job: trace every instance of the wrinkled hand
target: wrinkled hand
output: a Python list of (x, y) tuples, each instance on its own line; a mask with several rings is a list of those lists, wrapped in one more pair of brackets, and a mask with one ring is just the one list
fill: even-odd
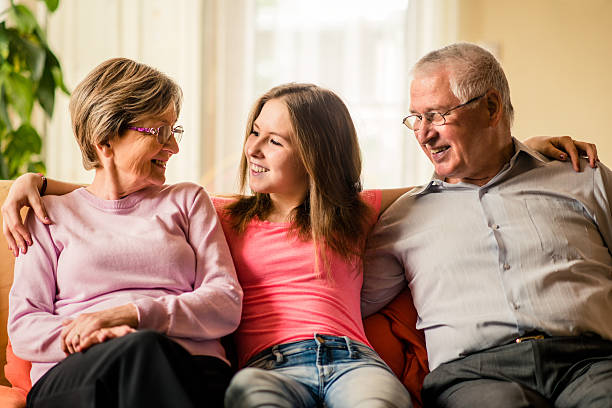
[(60, 335), (61, 347), (66, 354), (70, 354), (81, 351), (83, 342), (87, 340), (93, 333), (102, 329), (115, 327), (125, 325), (131, 328), (137, 327), (138, 321), (138, 314), (136, 306), (131, 304), (124, 305), (101, 311), (81, 314), (74, 319), (65, 320), (62, 324), (64, 325)]
[(32, 239), (30, 233), (24, 225), (20, 213), (21, 208), (27, 206), (31, 207), (39, 219), (46, 224), (50, 224), (51, 222), (48, 217), (39, 193), (39, 185), (41, 182), (41, 177), (34, 173), (26, 173), (15, 180), (12, 185), (1, 209), (3, 221), (3, 233), (7, 241), (9, 249), (17, 257), (20, 251), (25, 254), (27, 251), (27, 246), (32, 244)]
[(590, 167), (595, 168), (598, 161), (597, 149), (595, 144), (574, 140), (568, 136), (551, 137), (541, 136), (536, 136), (526, 140), (523, 142), (533, 149), (538, 151), (551, 159), (566, 161), (569, 156), (575, 171), (580, 171), (580, 155), (588, 157)]
[(81, 352), (97, 344), (103, 343), (108, 340), (121, 337), (136, 331), (135, 329), (126, 325), (112, 327), (99, 329), (94, 331), (88, 336), (85, 338), (81, 339), (80, 343), (77, 347), (77, 352)]

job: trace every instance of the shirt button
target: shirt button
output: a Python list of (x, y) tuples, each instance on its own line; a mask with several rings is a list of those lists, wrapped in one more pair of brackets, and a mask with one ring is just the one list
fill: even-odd
[(503, 263), (503, 268), (504, 270), (508, 270), (510, 269), (510, 265), (506, 263), (504, 265)]
[(520, 309), (520, 305), (516, 303), (513, 303), (512, 306), (515, 309), (513, 310), (518, 310)]
[(501, 227), (497, 224), (492, 224), (491, 227), (492, 229), (497, 230)]

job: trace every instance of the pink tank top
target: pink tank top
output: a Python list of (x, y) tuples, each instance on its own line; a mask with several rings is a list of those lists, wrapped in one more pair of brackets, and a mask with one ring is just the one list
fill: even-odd
[[(232, 254), (239, 280), (244, 292), (243, 309), (241, 323), (235, 335), (239, 362), (239, 366), (243, 366), (257, 353), (275, 345), (313, 338), (314, 333), (345, 336), (368, 345), (363, 326), (360, 309), (360, 293), (363, 279), (361, 261), (349, 263), (333, 252), (328, 252), (327, 257), (334, 279), (316, 274), (313, 241), (302, 241), (293, 234), (289, 234), (290, 224), (253, 220), (242, 235), (237, 234), (231, 227), (228, 220), (220, 210), (232, 200), (215, 198), (214, 201), (222, 221), (223, 228)], [(374, 210), (370, 228), (376, 223), (381, 205), (381, 190), (369, 190), (362, 192), (362, 199)]]

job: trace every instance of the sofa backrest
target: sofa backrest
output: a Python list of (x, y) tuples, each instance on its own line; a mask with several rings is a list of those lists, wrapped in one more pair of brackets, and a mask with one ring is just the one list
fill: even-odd
[[(3, 234), (0, 233), (0, 385), (9, 385), (4, 374), (4, 366), (6, 362), (5, 352), (8, 338), (6, 326), (8, 313), (8, 296), (13, 280), (14, 257), (8, 249), (8, 245)], [(4, 180), (0, 180), (0, 207), (3, 203), (9, 190), (12, 181)], [(0, 213), (0, 223), (2, 221)]]

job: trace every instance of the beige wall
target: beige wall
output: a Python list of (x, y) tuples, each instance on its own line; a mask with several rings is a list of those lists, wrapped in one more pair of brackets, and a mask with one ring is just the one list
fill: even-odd
[(516, 116), (513, 134), (520, 139), (537, 134), (559, 135), (568, 134), (576, 138), (591, 141), (597, 144), (600, 159), (612, 168), (612, 0), (459, 0), (459, 40), (473, 42), (487, 46), (496, 53), (506, 72), (510, 85)]

